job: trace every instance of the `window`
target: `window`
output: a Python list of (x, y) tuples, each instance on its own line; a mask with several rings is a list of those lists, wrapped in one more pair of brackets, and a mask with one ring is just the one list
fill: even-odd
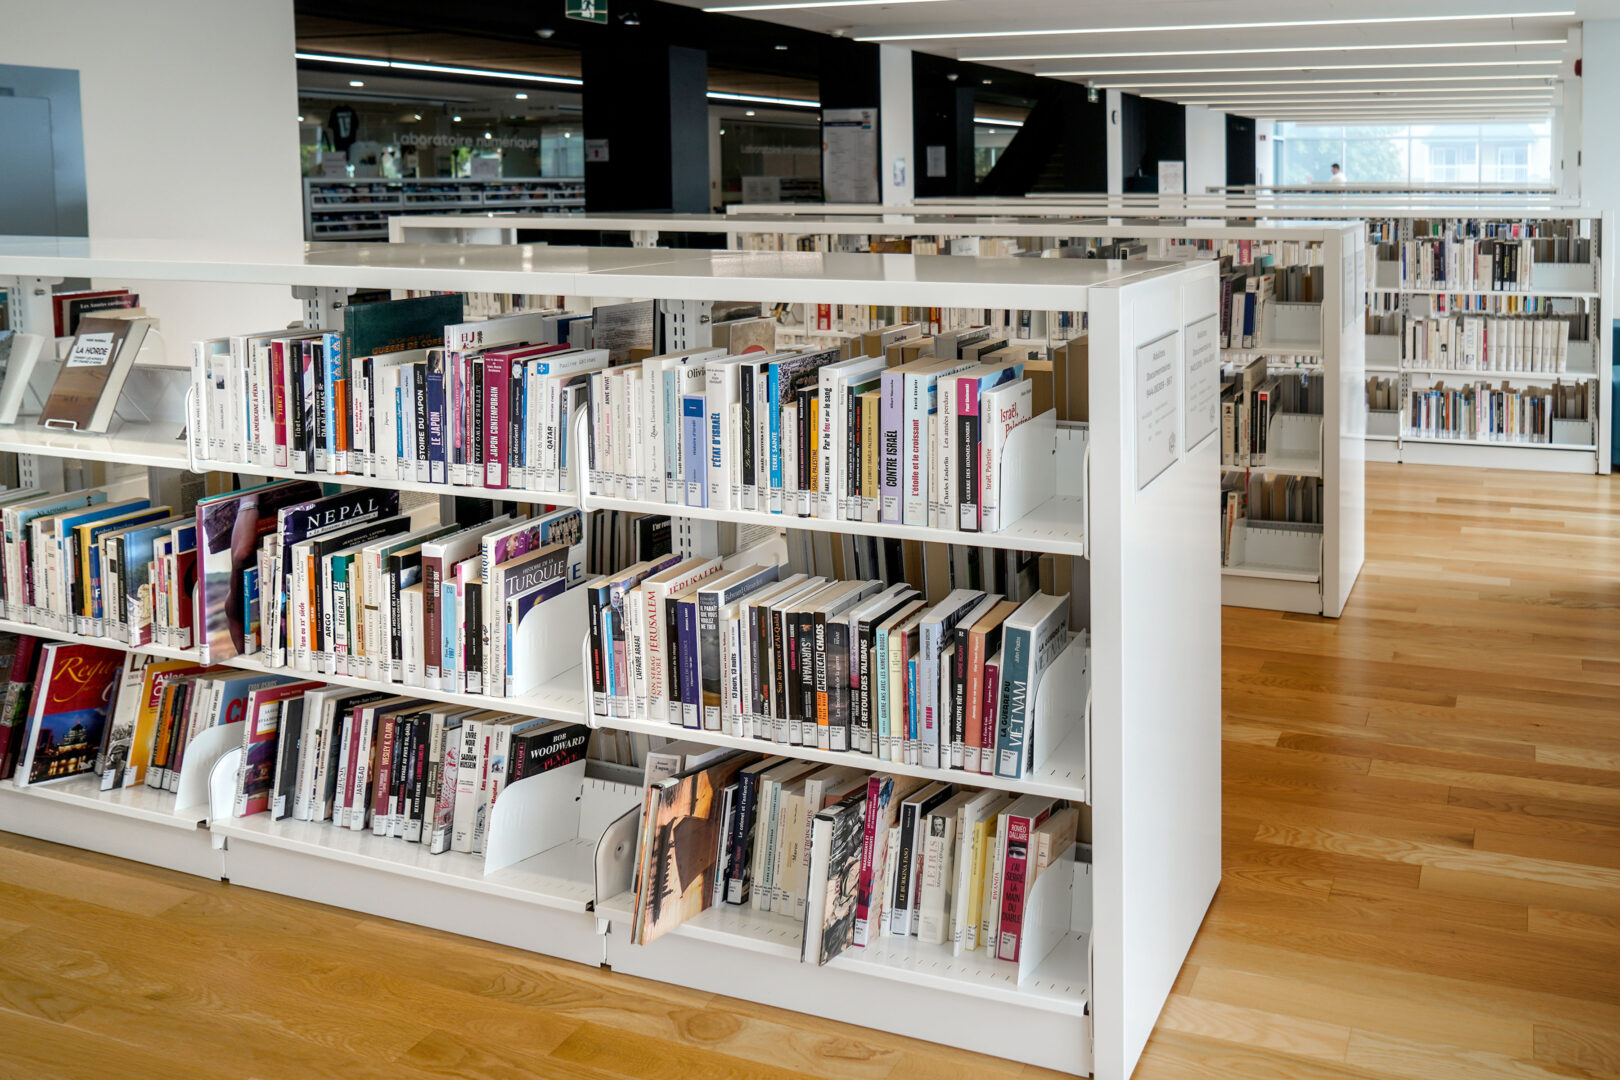
[(1551, 183), (1551, 121), (1520, 123), (1422, 123), (1379, 125), (1339, 125), (1278, 123), (1275, 138), (1276, 183), (1287, 185), (1327, 183), (1332, 163), (1339, 162), (1349, 183), (1392, 183), (1405, 184), (1494, 182)]

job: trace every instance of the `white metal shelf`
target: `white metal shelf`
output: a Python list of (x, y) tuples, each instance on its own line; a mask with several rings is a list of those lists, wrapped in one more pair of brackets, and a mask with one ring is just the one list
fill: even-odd
[[(1402, 287), (1369, 286), (1366, 291), (1377, 294), (1410, 295), (1485, 296), (1547, 298), (1596, 299), (1602, 295), (1594, 290), (1560, 289), (1531, 289), (1517, 290), (1450, 288), (1445, 289)], [(1491, 315), (1489, 312), (1461, 313)], [(1528, 313), (1504, 313), (1504, 316)]]
[(0, 426), (0, 451), (49, 457), (118, 463), (145, 467), (187, 469), (187, 449), (184, 424), (176, 422), (127, 423), (114, 432), (105, 434), (81, 433), (28, 425), (29, 417), (21, 417), (16, 425)]
[(1441, 436), (1425, 436), (1403, 433), (1399, 439), (1404, 443), (1482, 447), (1500, 447), (1516, 449), (1573, 451), (1591, 452), (1596, 449), (1592, 444), (1567, 444), (1504, 439), (1479, 439), (1453, 438)]
[(21, 796), (76, 806), (92, 806), (102, 813), (194, 834), (205, 823), (208, 815), (206, 805), (197, 807), (194, 813), (175, 814), (175, 792), (140, 785), (101, 791), (101, 777), (92, 773), (61, 781), (38, 784), (17, 785), (11, 778), (0, 782), (0, 787)]
[(662, 506), (646, 501), (585, 495), (583, 505), (586, 510), (604, 509), (650, 513), (663, 513), (700, 520), (730, 522), (771, 527), (883, 537), (925, 542), (1032, 551), (1081, 557), (1086, 554), (1084, 500), (1073, 496), (1054, 496), (1023, 517), (996, 532), (968, 532), (936, 528), (763, 513), (755, 511), (735, 511), (670, 504)]
[(195, 463), (196, 471), (230, 473), (271, 478), (301, 480), (357, 487), (380, 488), (431, 495), (482, 498), (505, 501), (570, 507), (579, 505), (577, 492), (544, 492), (518, 488), (491, 488), (480, 485), (455, 485), (361, 475), (352, 473), (299, 472), (289, 468), (198, 459)]

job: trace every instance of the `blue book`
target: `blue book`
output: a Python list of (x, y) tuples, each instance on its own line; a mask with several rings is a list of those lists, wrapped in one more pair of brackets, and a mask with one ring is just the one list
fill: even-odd
[(769, 437), (770, 512), (783, 513), (782, 437), (781, 412), (784, 404), (796, 401), (799, 389), (818, 386), (819, 368), (842, 359), (841, 348), (817, 352), (803, 353), (772, 362), (767, 369), (767, 405)]
[(1020, 779), (1031, 765), (1033, 742), (1029, 730), (1034, 700), (1043, 673), (1061, 653), (1068, 643), (1067, 623), (1068, 597), (1043, 594), (1031, 598), (1003, 623), (1003, 665), (1001, 675), (1000, 705), (995, 742), (994, 772), (997, 777)]
[(687, 395), (682, 400), (682, 458), (685, 476), (685, 505), (693, 507), (707, 507), (708, 503), (706, 406), (705, 398), (701, 395)]
[(456, 591), (452, 573), (447, 573), (441, 588), (441, 659), (440, 668), (442, 685), (451, 687), (459, 677), (456, 652), (457, 632)]
[(427, 372), (427, 443), (430, 483), (446, 483), (445, 428), (445, 372), (444, 349), (432, 349), (428, 351)]
[(677, 613), (677, 643), (682, 726), (696, 729), (702, 727), (701, 688), (698, 660), (698, 631), (697, 606), (694, 591), (690, 598), (684, 598), (675, 605)]
[(343, 335), (339, 332), (328, 332), (322, 337), (324, 360), (320, 374), (326, 405), (324, 420), (324, 430), (330, 471), (341, 474), (348, 471), (349, 429), (349, 413), (350, 409), (347, 362), (343, 347)]
[(915, 746), (918, 737), (917, 660), (914, 654), (906, 663), (907, 695), (906, 740), (907, 746)]

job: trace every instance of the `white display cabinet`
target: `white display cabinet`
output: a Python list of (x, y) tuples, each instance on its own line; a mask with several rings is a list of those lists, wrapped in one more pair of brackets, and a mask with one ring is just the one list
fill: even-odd
[(390, 222), (390, 239), (402, 243), (516, 243), (521, 231), (538, 229), (626, 235), (633, 247), (651, 247), (673, 234), (708, 235), (727, 247), (792, 251), (806, 238), (824, 250), (844, 250), (881, 237), (927, 239), (944, 251), (959, 243), (971, 250), (985, 239), (1012, 241), (1029, 254), (1060, 254), (1061, 246), (1091, 246), (1126, 240), (1143, 241), (1149, 258), (1175, 258), (1201, 241), (1305, 244), (1318, 252), (1324, 272), (1324, 299), (1311, 303), (1271, 302), (1256, 346), (1224, 350), (1228, 362), (1248, 362), (1259, 356), (1285, 358), (1283, 370), (1305, 370), (1326, 380), (1321, 438), (1314, 448), (1299, 446), (1263, 471), (1323, 479), (1323, 523), (1286, 534), (1295, 538), (1287, 566), (1239, 559), (1222, 570), (1222, 596), (1225, 604), (1339, 617), (1364, 562), (1366, 421), (1361, 293), (1352, 286), (1366, 274), (1367, 255), (1363, 228), (1340, 222), (1115, 221), (927, 213), (814, 213), (814, 207), (784, 207), (780, 214), (649, 214), (585, 215), (559, 221), (526, 214), (400, 217)]
[[(647, 946), (631, 944), (624, 894), (625, 823), (634, 821), (640, 785), (572, 772), (517, 783), (499, 798), (485, 855), (427, 856), (419, 846), (318, 824), (225, 816), (235, 752), (225, 749), (208, 779), (213, 808), (208, 832), (230, 882), (333, 904), (788, 1008), (1114, 1080), (1131, 1074), (1220, 880), (1220, 582), (1218, 539), (1209, 527), (1218, 488), (1218, 436), (1202, 419), (1219, 385), (1209, 364), (1195, 382), (1186, 378), (1191, 332), (1218, 311), (1213, 263), (570, 249), (522, 246), (336, 245), (251, 250), (150, 242), (8, 238), (0, 241), (0, 274), (279, 283), (303, 289), (312, 318), (333, 326), (350, 287), (555, 294), (576, 300), (648, 296), (674, 306), (720, 299), (1087, 311), (1090, 323), (1089, 420), (1081, 483), (1042, 493), (1032, 480), (1028, 513), (1009, 525), (1022, 548), (1076, 559), (1076, 581), (1086, 581), (1075, 629), (1089, 634), (1038, 715), (1053, 719), (1042, 770), (1004, 787), (1061, 796), (1090, 807), (1089, 862), (1066, 859), (1032, 901), (1035, 945), (1024, 965), (951, 955), (948, 947), (884, 940), (822, 968), (796, 964), (798, 925), (758, 922), (750, 910), (720, 909)], [(4, 816), (4, 827), (92, 848), (121, 809), (91, 798), (84, 813), (48, 815), (72, 796), (64, 787), (49, 794), (1, 791), (0, 798), (34, 801), (38, 814)], [(570, 675), (505, 709), (584, 717), (583, 674)], [(905, 771), (871, 758), (759, 742), (750, 749)], [(994, 545), (998, 536), (889, 525), (894, 537)], [(667, 726), (667, 735), (730, 746), (725, 735)], [(683, 508), (647, 503), (637, 508), (680, 516)], [(1039, 517), (1061, 495), (1065, 517)], [(940, 774), (978, 787), (978, 776)]]

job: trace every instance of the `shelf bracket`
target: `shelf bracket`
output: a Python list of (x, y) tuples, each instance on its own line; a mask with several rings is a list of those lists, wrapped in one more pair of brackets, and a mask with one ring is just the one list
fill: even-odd
[(5, 295), (7, 311), (7, 325), (14, 331), (36, 334), (51, 342), (55, 341), (54, 320), (52, 308), (52, 287), (62, 281), (62, 277), (17, 275), (19, 276), (0, 276), (0, 289)]
[(354, 291), (353, 287), (291, 286), (293, 298), (303, 301), (303, 324), (306, 329), (319, 329), (331, 331), (341, 331), (344, 327), (344, 312), (347, 306), (348, 298)]

